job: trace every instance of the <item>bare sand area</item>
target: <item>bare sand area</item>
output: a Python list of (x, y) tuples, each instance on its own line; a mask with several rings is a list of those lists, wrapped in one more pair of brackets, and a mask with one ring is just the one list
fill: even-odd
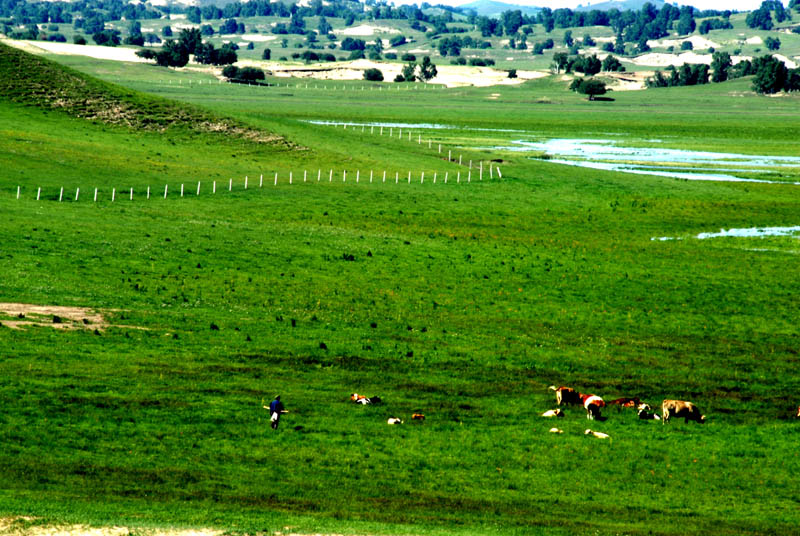
[(132, 534), (138, 534), (144, 536), (220, 536), (225, 533), (219, 530), (209, 529), (157, 529), (137, 528), (121, 526), (98, 527), (76, 524), (38, 524), (34, 518), (24, 517), (10, 517), (8, 518), (0, 518), (0, 536), (128, 536)]
[[(253, 62), (243, 61), (238, 64), (257, 66), (268, 70), (278, 77), (286, 77), (307, 78), (319, 80), (363, 80), (364, 71), (371, 68), (379, 69), (383, 74), (385, 81), (391, 81), (402, 72), (403, 64), (380, 62), (365, 59), (346, 62), (310, 64), (306, 65), (291, 65), (269, 62)], [(509, 78), (507, 71), (484, 67), (440, 65), (436, 67), (439, 74), (429, 82), (450, 87), (459, 87), (470, 86), (483, 87), (497, 85), (516, 85), (528, 80), (549, 76), (550, 72), (517, 70), (517, 78)]]

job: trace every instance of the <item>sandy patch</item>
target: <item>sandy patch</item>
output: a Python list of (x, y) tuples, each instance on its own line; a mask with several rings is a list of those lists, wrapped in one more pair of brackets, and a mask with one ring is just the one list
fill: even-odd
[(681, 44), (686, 41), (691, 42), (694, 49), (708, 48), (712, 47), (716, 49), (720, 48), (720, 44), (704, 37), (698, 35), (694, 35), (684, 39), (675, 39), (649, 40), (647, 43), (651, 48), (672, 46), (676, 48), (680, 48)]
[(622, 73), (612, 72), (608, 72), (602, 73), (602, 77), (607, 80), (607, 87), (614, 91), (634, 91), (646, 89), (646, 79), (654, 74), (652, 71), (637, 71), (635, 72), (626, 72)]
[[(120, 47), (110, 47), (91, 45), (78, 45), (66, 43), (39, 41), (26, 41), (4, 40), (3, 42), (17, 47), (16, 43), (24, 44), (18, 48), (39, 53), (43, 50), (52, 53), (69, 55), (86, 56), (98, 59), (132, 62), (148, 62), (148, 60), (134, 55), (137, 49)], [(37, 52), (33, 49), (39, 49)]]
[(753, 36), (751, 37), (746, 39), (746, 41), (745, 41), (747, 44), (760, 45), (764, 43), (763, 39), (759, 36)]
[(277, 37), (273, 35), (249, 34), (244, 34), (239, 37), (245, 40), (255, 42), (264, 42), (271, 41), (277, 39)]
[(679, 54), (655, 53), (649, 53), (630, 59), (620, 58), (620, 62), (629, 62), (638, 66), (661, 67), (667, 67), (671, 65), (678, 67), (685, 63), (694, 64), (710, 64), (712, 60), (712, 54), (697, 54), (690, 51)]
[(399, 30), (393, 28), (382, 26), (377, 26), (362, 24), (362, 25), (341, 29), (334, 30), (334, 32), (332, 33), (350, 36), (371, 36), (377, 33), (400, 34)]
[[(277, 77), (311, 78), (318, 80), (362, 80), (365, 69), (374, 68), (381, 70), (385, 81), (392, 81), (402, 70), (403, 64), (377, 62), (363, 59), (349, 62), (327, 63), (303, 65), (289, 65), (251, 61), (237, 62), (241, 66), (250, 65), (268, 69)], [(438, 74), (430, 83), (449, 87), (507, 85), (520, 84), (527, 80), (548, 76), (548, 72), (532, 71), (517, 71), (517, 78), (511, 79), (506, 71), (483, 67), (441, 65), (437, 67)], [(394, 85), (386, 88), (396, 89)]]
[(0, 536), (127, 536), (131, 534), (141, 534), (145, 536), (221, 536), (225, 532), (211, 529), (145, 529), (133, 527), (116, 526), (106, 527), (92, 527), (78, 524), (62, 525), (37, 525), (32, 518), (16, 517), (18, 518), (0, 518)]
[(119, 327), (141, 329), (135, 326), (116, 326), (108, 322), (101, 312), (91, 308), (15, 303), (0, 303), (0, 315), (6, 315), (13, 318), (5, 319), (0, 319), (0, 325), (13, 329), (23, 329), (34, 326), (51, 327), (57, 329), (97, 329), (102, 330), (109, 327)]
[(783, 62), (788, 69), (793, 69), (797, 68), (797, 63), (796, 63), (787, 57), (783, 55), (779, 54), (773, 54), (773, 57)]

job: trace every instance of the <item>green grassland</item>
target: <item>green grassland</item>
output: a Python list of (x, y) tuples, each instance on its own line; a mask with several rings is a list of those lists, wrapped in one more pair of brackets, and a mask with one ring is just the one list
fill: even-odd
[[(0, 328), (0, 513), (97, 524), (212, 526), (236, 532), (326, 532), (360, 534), (790, 534), (798, 530), (799, 423), (791, 418), (799, 403), (796, 238), (693, 240), (696, 233), (734, 227), (797, 225), (800, 201), (795, 185), (692, 182), (562, 167), (545, 160), (493, 149), (512, 138), (607, 137), (643, 144), (656, 137), (669, 147), (784, 155), (800, 154), (797, 97), (769, 98), (748, 94), (748, 80), (705, 86), (612, 94), (615, 101), (587, 102), (551, 79), (503, 89), (369, 91), (363, 83), (335, 82), (336, 90), (197, 83), (204, 74), (59, 56), (73, 82), (92, 72), (105, 80), (86, 83), (145, 117), (158, 109), (162, 126), (150, 130), (68, 113), (47, 96), (28, 95), (3, 46), (0, 61), (5, 88), (0, 99), (1, 301), (98, 308), (113, 326), (73, 330)], [(664, 397), (692, 399), (708, 417), (708, 424), (640, 422), (632, 412), (607, 411), (607, 422), (590, 422), (574, 407), (556, 424), (537, 415), (555, 405), (547, 386), (555, 382), (606, 397), (638, 396), (657, 406)], [(419, 143), (369, 133), (307, 123), (308, 119), (449, 124), (457, 128), (418, 132), (477, 161), (502, 160), (503, 179), (442, 184), (441, 175), (466, 171)], [(267, 133), (262, 140), (195, 128), (197, 116)], [(271, 432), (263, 405), (280, 392), (289, 410), (278, 432)], [(103, 190), (102, 200), (56, 201), (60, 187)], [(305, 170), (336, 169), (334, 182), (285, 183)], [(414, 183), (366, 183), (366, 172), (414, 173)], [(190, 195), (144, 200), (140, 191), (188, 184)], [(236, 180), (235, 190), (193, 195), (195, 182)], [(360, 408), (347, 400), (351, 391), (382, 396), (385, 404)], [(35, 80), (66, 77), (60, 66), (42, 61)], [(138, 197), (111, 202), (107, 191), (132, 188)], [(243, 190), (242, 179), (264, 173), (265, 187)], [(587, 426), (612, 435), (607, 443), (582, 434)], [(408, 421), (415, 410), (427, 414), (423, 424)], [(387, 426), (389, 415), (407, 419), (403, 426)], [(283, 179), (277, 187), (265, 180), (277, 170)], [(656, 236), (680, 236), (685, 240), (653, 241)]]

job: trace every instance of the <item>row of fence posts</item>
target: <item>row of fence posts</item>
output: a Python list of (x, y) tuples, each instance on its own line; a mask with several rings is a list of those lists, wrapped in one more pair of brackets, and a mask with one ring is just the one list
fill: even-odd
[[(134, 190), (131, 186), (128, 190), (120, 190), (120, 195), (127, 195), (132, 202), (134, 195)], [(489, 168), (492, 178), (496, 169), (498, 178), (502, 178), (501, 169), (490, 164)], [(117, 189), (112, 187), (111, 202), (117, 201)], [(373, 183), (376, 177), (373, 169), (369, 171), (369, 183)], [(195, 196), (199, 196), (201, 192), (201, 181), (197, 181)], [(335, 171), (331, 168), (328, 175), (328, 182), (333, 182)], [(383, 170), (380, 181), (382, 183), (387, 183), (387, 171)], [(355, 177), (355, 183), (361, 183), (361, 172), (357, 169)], [(408, 171), (405, 183), (412, 184), (412, 171)], [(180, 198), (185, 196), (185, 184), (180, 183)], [(169, 188), (168, 184), (164, 186), (163, 199), (168, 198)], [(75, 189), (74, 201), (78, 201), (80, 197), (80, 187)], [(279, 182), (279, 173), (275, 171), (273, 185), (277, 186)], [(394, 183), (398, 184), (401, 179), (400, 173), (395, 171)], [(217, 193), (217, 181), (212, 181), (212, 195)], [(64, 187), (60, 187), (59, 202), (64, 201)], [(425, 183), (425, 171), (419, 174), (420, 185)], [(303, 183), (308, 182), (308, 170), (303, 170)], [(342, 183), (347, 182), (347, 170), (342, 170)], [(294, 184), (293, 172), (289, 171), (288, 184)], [(263, 187), (265, 175), (261, 174), (259, 178), (259, 188)], [(249, 185), (249, 177), (245, 176), (243, 189), (247, 190)], [(316, 182), (322, 182), (322, 171), (318, 169)], [(467, 171), (466, 182), (470, 183), (472, 178), (471, 169)], [(432, 183), (436, 184), (440, 174), (434, 171)], [(42, 188), (38, 187), (36, 197), (37, 202), (41, 199)], [(233, 191), (233, 178), (228, 180), (228, 191)], [(22, 191), (21, 186), (17, 186), (16, 198), (20, 199)], [(447, 184), (449, 180), (449, 172), (444, 172), (443, 182)], [(456, 183), (461, 183), (461, 171), (457, 171), (456, 176)], [(94, 203), (98, 198), (99, 188), (95, 188), (93, 198)], [(151, 188), (149, 185), (146, 190), (146, 198), (151, 199)], [(481, 161), (479, 170), (482, 176), (483, 165)], [(391, 184), (391, 174), (388, 180)]]
[[(384, 136), (384, 128), (388, 128), (390, 138), (394, 138), (394, 127), (389, 127), (379, 126), (378, 136)], [(454, 163), (451, 149), (447, 149), (447, 161)], [(397, 138), (399, 141), (403, 139), (403, 129), (398, 127), (398, 134)], [(458, 154), (458, 166), (463, 165), (463, 154)], [(420, 133), (417, 133), (418, 145), (422, 145), (423, 141)], [(375, 125), (370, 125), (370, 135), (375, 135)], [(412, 143), (412, 132), (408, 129), (408, 141)], [(429, 150), (433, 148), (433, 143), (431, 139), (427, 140)], [(479, 179), (482, 180), (482, 175), (483, 169), (482, 162), (480, 162), (480, 174)], [(438, 154), (442, 154), (442, 144), (438, 142)], [(361, 133), (366, 133), (366, 125), (361, 125)], [(468, 166), (471, 171), (473, 165), (473, 161), (469, 159)], [(347, 130), (349, 124), (345, 123), (341, 123), (344, 130)], [(336, 129), (339, 123), (330, 123)], [(490, 174), (493, 174), (491, 164), (490, 166)], [(356, 127), (359, 125), (351, 124), (350, 126)], [(498, 171), (499, 174), (499, 166)]]
[[(309, 89), (309, 83), (301, 83), (291, 84), (287, 82), (283, 87), (279, 81), (270, 85), (249, 83), (245, 84), (237, 83), (237, 85), (243, 85), (259, 87), (274, 87), (278, 88), (282, 87), (298, 89), (304, 88)], [(346, 91), (351, 90), (355, 92), (368, 90), (372, 91), (376, 89), (379, 91), (384, 91), (384, 86), (340, 86), (332, 85), (330, 89), (336, 91), (337, 87), (341, 87), (340, 91)], [(426, 84), (421, 87), (397, 84), (395, 86), (398, 92), (404, 89), (407, 91), (414, 90), (424, 90), (447, 89), (443, 86), (440, 88), (435, 86), (431, 86)], [(319, 89), (328, 90), (328, 85), (313, 84), (313, 89)], [(197, 85), (203, 85), (203, 79), (194, 83)], [(190, 86), (194, 84), (190, 79), (186, 85)], [(183, 86), (182, 81), (180, 78), (177, 85)], [(387, 86), (385, 90), (390, 91), (392, 86)], [(222, 83), (222, 79), (217, 79), (218, 85)], [(172, 85), (172, 81), (170, 78), (167, 85)], [(164, 85), (163, 80), (159, 80), (159, 84)], [(207, 81), (206, 84), (211, 85), (213, 81)]]

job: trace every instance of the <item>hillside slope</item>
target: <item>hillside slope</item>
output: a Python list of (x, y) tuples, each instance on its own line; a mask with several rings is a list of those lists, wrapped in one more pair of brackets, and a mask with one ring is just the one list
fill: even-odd
[(181, 128), (194, 132), (214, 132), (250, 140), (259, 143), (270, 143), (283, 142), (282, 138), (273, 134), (257, 130), (236, 122), (193, 107), (146, 95), (105, 82), (48, 60), (0, 43), (0, 98), (28, 105), (61, 110), (72, 116), (135, 129), (162, 132), (171, 128)]

